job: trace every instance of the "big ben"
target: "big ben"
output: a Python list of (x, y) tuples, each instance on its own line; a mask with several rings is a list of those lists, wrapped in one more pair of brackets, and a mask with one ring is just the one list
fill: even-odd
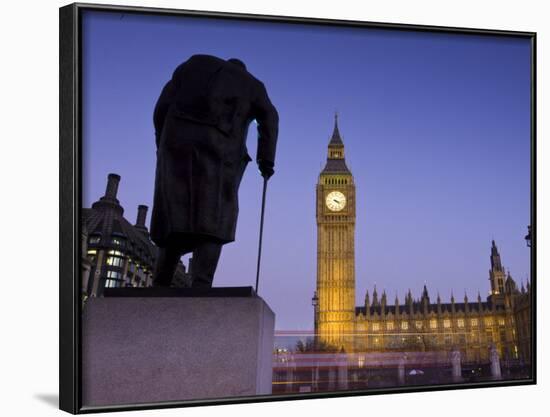
[(345, 151), (343, 142), (339, 131), (337, 114), (335, 120), (333, 133), (328, 145), (328, 152), (326, 164), (319, 177), (316, 189), (317, 249), (317, 303), (315, 315), (315, 325), (318, 341), (344, 350), (348, 352), (353, 350), (353, 338), (355, 318), (355, 252), (354, 248), (355, 230), (355, 187), (352, 175), (345, 162)]

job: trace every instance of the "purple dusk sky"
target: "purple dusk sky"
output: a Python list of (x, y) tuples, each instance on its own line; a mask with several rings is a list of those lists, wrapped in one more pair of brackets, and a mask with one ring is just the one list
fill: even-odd
[[(98, 12), (85, 12), (83, 21), (83, 205), (87, 208), (104, 193), (108, 172), (122, 175), (118, 196), (128, 220), (134, 223), (138, 204), (152, 205), (155, 165), (155, 151), (152, 114), (157, 97), (176, 66), (195, 53), (205, 53), (225, 58), (238, 57), (246, 63), (249, 71), (264, 82), (281, 118), (275, 173), (268, 188), (260, 294), (276, 313), (276, 329), (313, 329), (312, 297), (316, 281), (315, 185), (326, 158), (327, 144), (333, 128), (335, 109), (339, 114), (339, 125), (346, 148), (346, 157), (357, 187), (356, 258), (356, 303), (362, 305), (366, 289), (386, 289), (391, 303), (397, 293), (402, 301), (409, 287), (417, 298), (425, 282), (434, 301), (438, 290), (445, 302), (452, 292), (461, 301), (466, 290), (471, 301), (479, 291), (484, 299), (489, 289), (488, 273), (491, 238), (496, 240), (504, 264), (519, 283), (529, 275), (529, 251), (523, 238), (530, 220), (530, 41), (519, 38), (412, 32), (291, 24)], [(240, 211), (236, 242), (224, 247), (214, 284), (218, 286), (254, 285), (262, 182), (254, 163), (250, 164), (240, 188)], [(248, 141), (249, 154), (255, 157), (256, 133), (251, 125)]]

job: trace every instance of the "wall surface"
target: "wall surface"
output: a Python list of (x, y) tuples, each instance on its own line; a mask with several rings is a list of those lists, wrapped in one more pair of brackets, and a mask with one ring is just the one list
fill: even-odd
[[(2, 53), (0, 113), (2, 117), (0, 176), (2, 195), (1, 215), (2, 221), (3, 298), (0, 304), (3, 335), (1, 348), (2, 368), (2, 408), (5, 415), (60, 415), (57, 409), (58, 339), (58, 27), (58, 8), (66, 2), (52, 1), (7, 2), (3, 4), (0, 28)], [(545, 76), (550, 70), (550, 31), (547, 24), (549, 14), (543, 1), (477, 1), (467, 0), (447, 2), (432, 0), (368, 2), (349, 1), (317, 2), (234, 0), (230, 2), (205, 0), (185, 1), (124, 1), (120, 4), (360, 20), (533, 31), (538, 31), (538, 172), (539, 254), (549, 253), (550, 227), (543, 214), (550, 212), (549, 187), (543, 187), (550, 175), (550, 164), (542, 163), (549, 160), (548, 125), (541, 115), (548, 114), (549, 84)], [(467, 413), (473, 415), (515, 416), (533, 412), (546, 403), (544, 395), (550, 389), (548, 361), (543, 357), (543, 348), (548, 346), (550, 334), (542, 331), (542, 323), (548, 321), (549, 308), (543, 297), (550, 292), (546, 278), (550, 272), (550, 261), (540, 256), (538, 268), (539, 284), (538, 326), (539, 386), (454, 391), (254, 404), (138, 412), (138, 416), (213, 416), (218, 414), (246, 416), (286, 416), (302, 414), (321, 416), (355, 414), (376, 415), (387, 414), (463, 416)]]

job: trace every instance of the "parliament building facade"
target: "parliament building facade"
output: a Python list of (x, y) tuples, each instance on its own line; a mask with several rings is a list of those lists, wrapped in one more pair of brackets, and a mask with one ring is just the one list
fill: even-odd
[(347, 352), (367, 352), (460, 350), (464, 363), (485, 363), (489, 361), (490, 349), (496, 348), (501, 361), (529, 365), (531, 361), (531, 286), (518, 288), (510, 273), (505, 272), (497, 246), (493, 240), (490, 251), (490, 295), (484, 301), (479, 294), (471, 301), (465, 294), (463, 300), (456, 300), (452, 295), (450, 302), (442, 303), (438, 294), (435, 300), (431, 298), (425, 285), (420, 297), (413, 297), (410, 290), (402, 303), (397, 297), (390, 301), (384, 291), (380, 295), (375, 287), (371, 295), (367, 290), (363, 305), (355, 306), (355, 223), (356, 215), (354, 178), (345, 161), (345, 151), (336, 116), (334, 130), (328, 146), (327, 162), (319, 177), (316, 190), (317, 244), (317, 288), (314, 297), (315, 332), (316, 344)]

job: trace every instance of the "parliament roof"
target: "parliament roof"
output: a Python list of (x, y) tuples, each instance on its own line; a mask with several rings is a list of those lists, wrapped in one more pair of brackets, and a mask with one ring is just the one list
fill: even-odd
[[(493, 309), (493, 303), (488, 301), (480, 303), (476, 302), (468, 303), (468, 312), (479, 312), (480, 304), (482, 309), (486, 311)], [(369, 315), (375, 315), (373, 314), (382, 315), (382, 306), (379, 304), (374, 306), (372, 304), (369, 308)], [(413, 314), (423, 314), (423, 304), (419, 302), (412, 303)], [(391, 314), (396, 316), (396, 308), (395, 304), (389, 304), (385, 306), (385, 315)], [(405, 304), (399, 304), (398, 309), (400, 315), (405, 315), (409, 314), (409, 306)], [(452, 303), (441, 303), (441, 312), (452, 312)], [(461, 312), (465, 312), (465, 303), (454, 303), (455, 313)], [(357, 315), (361, 314), (365, 316), (367, 311), (365, 306), (357, 306), (355, 309), (355, 314)], [(428, 305), (428, 313), (432, 312), (436, 313), (438, 304), (436, 303), (432, 303)], [(495, 306), (497, 311), (504, 310), (504, 306), (498, 304)]]

